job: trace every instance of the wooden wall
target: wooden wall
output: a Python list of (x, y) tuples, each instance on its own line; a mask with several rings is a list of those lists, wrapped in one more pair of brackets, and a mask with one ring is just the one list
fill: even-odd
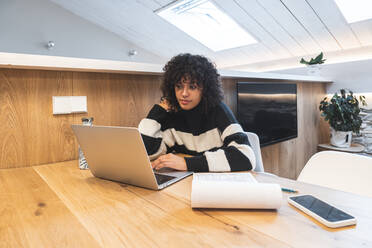
[[(324, 120), (320, 118), (320, 113), (318, 109), (320, 101), (326, 96), (326, 83), (296, 82), (297, 86), (297, 101), (298, 123), (298, 138), (263, 147), (261, 150), (265, 171), (273, 173), (277, 175), (293, 179), (297, 179), (299, 174), (306, 163), (313, 154), (317, 152), (317, 145), (321, 143), (325, 143), (329, 142), (329, 126)], [(236, 114), (236, 82), (268, 82), (273, 83), (273, 80), (266, 80), (242, 79), (224, 79), (225, 101)], [(282, 81), (278, 80), (277, 83), (284, 82), (288, 83), (288, 81)]]
[[(154, 103), (158, 102), (161, 94), (159, 88), (162, 77), (154, 75), (140, 75), (105, 73), (56, 71), (21, 69), (0, 69), (0, 168), (14, 168), (77, 159), (77, 143), (70, 127), (71, 123), (81, 123), (81, 116), (93, 116), (95, 125), (132, 126), (137, 126), (140, 120), (144, 118)], [(310, 156), (315, 153), (317, 144), (327, 141), (328, 137), (327, 126), (319, 120), (319, 112), (317, 108), (321, 98), (325, 96), (325, 84), (317, 83), (304, 83), (298, 82), (298, 112), (299, 138), (263, 148), (262, 153), (265, 170), (285, 177), (296, 178), (302, 168)], [(88, 114), (52, 115), (52, 96), (67, 96), (69, 95), (86, 95), (88, 100)], [(236, 81), (248, 81), (250, 80), (224, 78), (223, 83), (225, 94), (225, 101), (236, 113)]]

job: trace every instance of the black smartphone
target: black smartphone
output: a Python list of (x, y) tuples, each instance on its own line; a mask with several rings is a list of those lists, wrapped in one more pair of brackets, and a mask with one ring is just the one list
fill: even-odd
[(319, 221), (325, 225), (332, 228), (351, 225), (356, 225), (356, 218), (335, 207), (311, 195), (300, 195), (298, 196), (292, 196), (288, 198), (288, 203), (296, 207)]

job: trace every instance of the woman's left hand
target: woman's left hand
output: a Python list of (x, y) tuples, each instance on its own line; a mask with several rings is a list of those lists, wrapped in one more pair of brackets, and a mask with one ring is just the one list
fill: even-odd
[(171, 153), (169, 153), (159, 157), (155, 160), (151, 162), (152, 168), (156, 170), (158, 170), (164, 167), (172, 168), (176, 170), (185, 171), (187, 170), (187, 167), (185, 159), (182, 157), (180, 157)]

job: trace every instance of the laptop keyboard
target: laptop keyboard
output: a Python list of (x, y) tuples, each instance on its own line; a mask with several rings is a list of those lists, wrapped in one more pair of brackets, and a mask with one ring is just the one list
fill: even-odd
[(158, 185), (160, 185), (177, 177), (161, 174), (159, 174), (155, 173), (155, 175)]

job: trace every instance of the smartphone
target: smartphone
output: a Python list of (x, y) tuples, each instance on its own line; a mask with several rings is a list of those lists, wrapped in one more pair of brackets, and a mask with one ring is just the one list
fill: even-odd
[(300, 195), (298, 196), (294, 196), (288, 197), (288, 203), (296, 207), (325, 225), (329, 227), (334, 228), (345, 226), (354, 225), (356, 224), (356, 219), (352, 216), (323, 201), (311, 195)]

